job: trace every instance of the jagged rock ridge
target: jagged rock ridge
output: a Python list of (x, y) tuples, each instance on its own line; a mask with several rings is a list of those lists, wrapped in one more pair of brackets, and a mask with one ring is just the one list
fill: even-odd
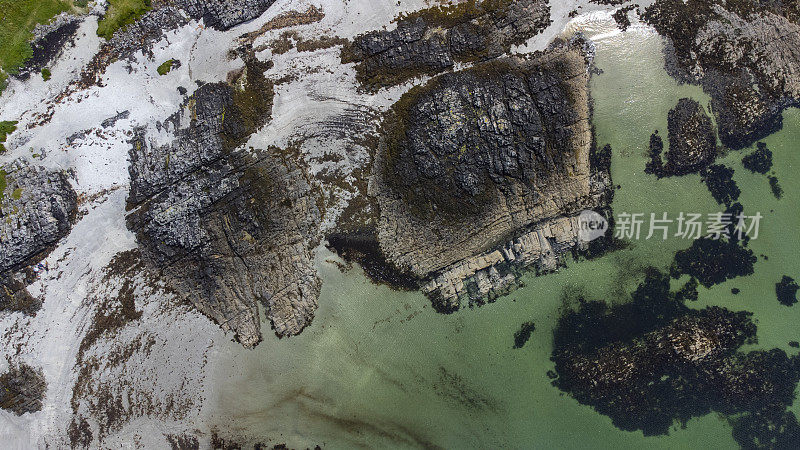
[(458, 62), (486, 61), (507, 53), (512, 45), (523, 43), (540, 32), (550, 24), (550, 10), (546, 1), (540, 0), (469, 0), (462, 3), (446, 7), (422, 10), (398, 19), (396, 29), (391, 31), (375, 31), (356, 37), (351, 45), (344, 47), (342, 55), (343, 62), (357, 62), (358, 79), (371, 90), (399, 83), (418, 75), (438, 73), (452, 68)]

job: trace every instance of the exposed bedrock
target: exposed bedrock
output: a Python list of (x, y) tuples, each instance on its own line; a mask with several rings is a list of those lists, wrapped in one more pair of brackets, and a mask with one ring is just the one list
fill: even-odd
[(669, 39), (666, 52), (667, 70), (680, 81), (700, 84), (712, 98), (712, 109), (716, 116), (722, 143), (732, 148), (743, 148), (782, 127), (782, 109), (800, 103), (800, 29), (797, 2), (725, 2), (718, 0), (658, 0), (644, 12), (643, 18)]
[(578, 212), (607, 204), (610, 181), (607, 170), (592, 169), (589, 158), (592, 145), (585, 42), (579, 39), (525, 59), (507, 58), (484, 63), (462, 71), (441, 75), (422, 86), (413, 88), (396, 103), (384, 121), (384, 134), (375, 161), (369, 190), (379, 209), (377, 238), (382, 252), (392, 266), (424, 282), (423, 289), (443, 312), (459, 308), (461, 301), (491, 298), (515, 286), (517, 268), (534, 266), (541, 270), (555, 269), (557, 256), (578, 244)]
[(77, 196), (64, 172), (52, 172), (40, 167), (32, 166), (23, 160), (16, 160), (0, 169), (0, 243), (0, 274), (20, 269), (24, 266), (37, 263), (46, 256), (55, 244), (69, 233), (77, 213)]
[(413, 77), (425, 74), (435, 74), (452, 68), (456, 62), (485, 61), (507, 53), (512, 45), (523, 43), (543, 30), (551, 23), (548, 3), (544, 0), (470, 0), (452, 6), (426, 9), (400, 17), (397, 22), (397, 28), (391, 31), (375, 31), (356, 37), (352, 43), (344, 48), (342, 55), (343, 62), (357, 62), (358, 80), (371, 90), (393, 85)]
[(78, 212), (77, 196), (64, 172), (47, 170), (41, 167), (32, 166), (23, 160), (17, 160), (0, 168), (0, 311), (16, 311), (31, 315), (36, 313), (42, 302), (31, 296), (26, 289), (27, 285), (35, 279), (35, 273), (28, 267), (38, 263), (45, 258), (60, 240), (69, 234)]
[(321, 214), (305, 168), (294, 154), (275, 148), (263, 150), (237, 148), (266, 121), (271, 113), (273, 86), (263, 76), (264, 67), (254, 60), (233, 84), (218, 83), (204, 85), (162, 126), (176, 136), (173, 142), (162, 146), (150, 141), (140, 132), (134, 140), (130, 155), (131, 192), (129, 202), (134, 209), (128, 218), (128, 227), (135, 231), (145, 259), (152, 266), (161, 270), (170, 285), (227, 330), (232, 330), (240, 342), (249, 347), (260, 342), (259, 304), (263, 306), (278, 337), (299, 334), (312, 321), (321, 284), (313, 265), (312, 250), (319, 243), (318, 231)]

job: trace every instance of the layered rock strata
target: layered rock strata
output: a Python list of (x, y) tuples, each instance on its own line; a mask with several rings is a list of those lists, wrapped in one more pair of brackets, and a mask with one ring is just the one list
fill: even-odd
[(174, 141), (165, 145), (155, 144), (141, 131), (134, 140), (130, 155), (131, 192), (129, 202), (133, 211), (128, 218), (128, 227), (135, 231), (145, 260), (161, 271), (170, 285), (226, 330), (232, 330), (243, 345), (250, 347), (261, 341), (259, 306), (263, 307), (278, 337), (298, 334), (312, 321), (321, 284), (313, 265), (312, 250), (319, 242), (318, 231), (321, 214), (305, 168), (291, 153), (275, 148), (263, 150), (238, 148), (271, 115), (272, 85), (263, 78), (263, 68), (253, 61), (232, 85), (221, 83), (203, 85), (162, 127), (175, 135)]
[(77, 195), (70, 184), (66, 173), (48, 171), (41, 167), (32, 166), (23, 160), (17, 160), (0, 169), (0, 186), (2, 186), (0, 209), (0, 273), (17, 270), (25, 266), (39, 262), (57, 242), (69, 233), (77, 213)]
[(644, 11), (643, 18), (669, 39), (666, 52), (667, 70), (680, 81), (700, 84), (712, 99), (712, 109), (716, 116), (721, 142), (732, 148), (743, 148), (780, 128), (782, 124), (781, 113), (785, 107), (800, 104), (800, 30), (797, 7), (788, 2), (723, 2), (719, 0), (659, 0)]
[(396, 29), (389, 31), (375, 31), (356, 37), (352, 43), (344, 48), (342, 55), (343, 62), (357, 62), (358, 79), (368, 88), (373, 89), (400, 83), (415, 76), (438, 73), (453, 68), (457, 62), (485, 61), (506, 54), (512, 45), (521, 44), (543, 30), (551, 23), (548, 3), (542, 0), (470, 0), (452, 6), (422, 10), (398, 19)]
[(382, 253), (393, 267), (425, 282), (424, 289), (441, 311), (452, 311), (468, 298), (475, 301), (504, 292), (514, 285), (517, 269), (535, 266), (541, 270), (554, 269), (556, 256), (574, 247), (578, 240), (577, 213), (604, 205), (607, 201), (610, 182), (607, 170), (593, 170), (589, 161), (592, 145), (585, 41), (563, 43), (527, 59), (509, 58), (485, 63), (462, 71), (442, 75), (402, 96), (384, 121), (384, 134), (375, 162), (369, 190), (379, 210), (377, 239)]
[(0, 311), (18, 311), (33, 315), (42, 303), (27, 292), (26, 286), (36, 278), (32, 271), (25, 269), (43, 260), (59, 241), (69, 234), (78, 212), (77, 195), (71, 185), (65, 172), (49, 171), (41, 167), (32, 166), (24, 160), (17, 160), (0, 169), (0, 235)]

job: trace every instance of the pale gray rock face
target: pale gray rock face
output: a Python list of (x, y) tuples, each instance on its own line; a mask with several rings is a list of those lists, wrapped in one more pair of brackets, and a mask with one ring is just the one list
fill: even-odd
[(514, 285), (516, 269), (533, 266), (542, 271), (555, 269), (555, 257), (577, 245), (578, 226), (574, 216), (583, 210), (604, 206), (607, 201), (608, 173), (590, 168), (591, 133), (586, 52), (581, 41), (560, 45), (529, 59), (502, 59), (439, 77), (403, 96), (384, 122), (385, 134), (376, 158), (370, 190), (379, 205), (378, 242), (388, 262), (401, 271), (427, 282), (423, 289), (442, 311), (454, 310), (466, 296), (474, 300), (501, 293)]
[[(133, 141), (130, 170), (132, 183), (129, 201), (135, 208), (128, 218), (128, 227), (135, 231), (146, 261), (162, 272), (170, 285), (225, 329), (233, 331), (240, 343), (251, 348), (261, 340), (259, 305), (263, 306), (278, 337), (299, 334), (312, 321), (321, 284), (313, 265), (312, 249), (318, 244), (320, 213), (305, 169), (286, 152), (276, 148), (261, 150), (236, 148), (267, 119), (271, 109), (271, 94), (267, 97), (263, 82), (249, 86), (243, 92), (221, 82), (200, 87), (182, 109), (162, 126), (175, 133), (175, 141), (165, 146), (154, 145), (140, 133)], [(244, 76), (251, 82), (260, 79), (253, 66), (249, 66)], [(260, 110), (241, 110), (243, 100)]]
[(20, 269), (24, 266), (37, 263), (46, 256), (55, 244), (69, 233), (77, 213), (77, 196), (64, 172), (51, 172), (40, 167), (32, 166), (23, 160), (17, 160), (4, 167), (6, 187), (1, 194), (2, 198), (0, 225), (0, 274)]

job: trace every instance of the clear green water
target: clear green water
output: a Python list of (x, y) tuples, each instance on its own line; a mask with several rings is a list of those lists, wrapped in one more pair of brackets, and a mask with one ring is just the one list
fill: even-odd
[[(318, 259), (324, 283), (318, 313), (311, 327), (298, 337), (280, 341), (266, 332), (264, 343), (249, 353), (233, 343), (223, 343), (213, 358), (215, 389), (205, 419), (223, 431), (299, 448), (319, 444), (327, 448), (439, 446), (449, 448), (499, 447), (526, 448), (688, 448), (736, 448), (726, 421), (714, 414), (692, 420), (684, 430), (677, 427), (666, 436), (644, 437), (641, 432), (622, 432), (607, 419), (550, 386), (552, 331), (561, 309), (563, 289), (583, 289), (590, 297), (622, 302), (637, 283), (645, 266), (667, 267), (675, 251), (690, 246), (689, 240), (637, 241), (631, 247), (592, 262), (571, 262), (557, 274), (526, 278), (527, 286), (494, 304), (445, 316), (436, 314), (422, 294), (398, 292), (370, 284), (357, 267), (343, 274), (330, 260), (336, 258), (323, 250)], [(592, 81), (598, 140), (613, 145), (613, 181), (621, 185), (614, 202), (615, 212), (708, 212), (721, 211), (697, 176), (658, 180), (643, 173), (650, 132), (657, 128), (665, 135), (667, 113), (680, 97), (690, 96), (707, 105), (709, 99), (697, 87), (677, 85), (663, 70), (660, 37), (642, 30), (611, 34), (612, 22), (584, 22), (580, 27), (599, 44), (596, 63), (605, 72)], [(767, 254), (770, 260), (759, 259), (754, 276), (733, 280), (709, 290), (701, 288), (697, 307), (713, 304), (753, 311), (759, 326), (759, 346), (795, 351), (786, 342), (800, 338), (795, 326), (800, 318), (800, 306), (785, 308), (775, 300), (774, 285), (784, 273), (800, 279), (800, 240), (798, 236), (800, 182), (793, 176), (800, 166), (800, 110), (787, 111), (784, 130), (765, 140), (774, 154), (775, 170), (785, 192), (781, 201), (773, 198), (766, 178), (743, 170), (740, 160), (749, 150), (729, 154), (721, 160), (736, 169), (735, 178), (743, 192), (740, 200), (749, 214), (757, 210), (764, 214), (760, 238), (750, 243), (756, 254)], [(534, 320), (537, 328), (524, 349), (512, 350), (513, 334), (523, 322)], [(738, 297), (729, 293), (732, 286), (742, 290)]]

